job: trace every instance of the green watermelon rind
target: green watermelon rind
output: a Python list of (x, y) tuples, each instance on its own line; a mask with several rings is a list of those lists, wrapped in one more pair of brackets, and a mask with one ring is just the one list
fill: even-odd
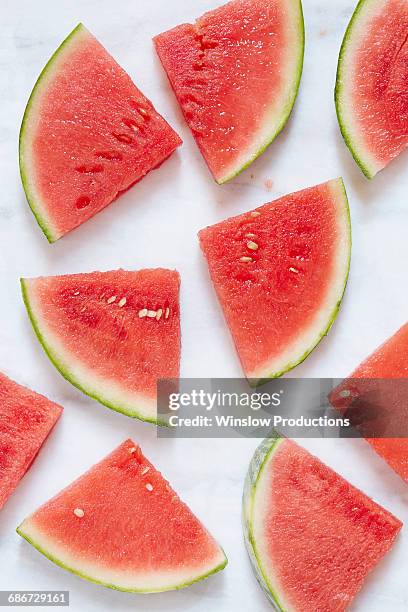
[(342, 94), (343, 64), (348, 44), (351, 40), (354, 28), (358, 23), (359, 18), (363, 8), (369, 2), (373, 0), (359, 0), (347, 27), (340, 50), (337, 68), (335, 89), (334, 93), (336, 112), (340, 129), (342, 136), (354, 159), (366, 178), (372, 180), (379, 170), (370, 168), (370, 164), (363, 160), (364, 155), (364, 151), (360, 152), (356, 151), (359, 147), (354, 143), (354, 139), (348, 127), (348, 122), (344, 117), (342, 105)]
[(265, 139), (259, 150), (253, 154), (250, 158), (246, 160), (244, 164), (221, 179), (216, 179), (216, 183), (220, 185), (224, 184), (235, 178), (251, 165), (256, 159), (262, 155), (265, 151), (279, 135), (286, 125), (294, 107), (297, 97), (300, 85), (303, 70), (305, 43), (305, 31), (302, 1), (297, 0), (299, 15), (298, 29), (300, 42), (299, 57), (296, 71), (293, 76), (293, 82), (292, 95), (282, 111), (280, 120), (273, 133), (268, 135)]
[(59, 237), (51, 228), (49, 222), (41, 211), (35, 197), (30, 190), (26, 166), (24, 159), (25, 147), (25, 140), (27, 136), (27, 126), (28, 118), (37, 94), (41, 94), (41, 88), (47, 76), (51, 76), (53, 70), (57, 62), (61, 58), (61, 53), (76, 36), (85, 31), (84, 25), (80, 22), (64, 40), (52, 55), (41, 72), (33, 88), (26, 106), (21, 125), (19, 137), (19, 160), (20, 174), (27, 201), (34, 215), (37, 222), (50, 244), (57, 241)]
[(255, 387), (266, 383), (272, 379), (279, 378), (305, 361), (308, 356), (317, 348), (323, 338), (327, 336), (337, 317), (346, 290), (349, 274), (351, 262), (351, 255), (352, 239), (350, 209), (347, 194), (343, 179), (339, 178), (337, 183), (341, 186), (343, 203), (343, 211), (345, 219), (345, 228), (347, 235), (349, 245), (347, 263), (344, 276), (343, 288), (338, 300), (333, 310), (328, 318), (328, 323), (324, 329), (320, 331), (312, 345), (298, 358), (286, 364), (277, 372), (272, 372), (267, 375), (260, 378), (249, 376), (248, 381), (251, 387)]
[(198, 576), (192, 580), (186, 582), (152, 590), (134, 589), (123, 588), (113, 584), (100, 581), (64, 564), (58, 559), (49, 553), (37, 542), (24, 533), (20, 524), (16, 529), (16, 532), (31, 545), (52, 562), (63, 569), (72, 573), (81, 578), (93, 583), (115, 590), (123, 592), (141, 593), (156, 593), (174, 590), (180, 590), (202, 580), (206, 579), (222, 570), (226, 567), (228, 560), (223, 549), (220, 547), (222, 552), (224, 555), (224, 561), (211, 570), (202, 575)]
[(135, 409), (131, 411), (119, 403), (115, 404), (94, 392), (89, 389), (72, 374), (67, 367), (62, 366), (60, 360), (54, 351), (52, 347), (47, 341), (40, 329), (40, 326), (31, 306), (30, 300), (25, 280), (27, 279), (21, 278), (20, 281), (23, 300), (32, 326), (37, 337), (42, 347), (50, 361), (65, 379), (70, 383), (89, 397), (97, 401), (108, 408), (132, 418), (136, 418), (142, 421), (154, 424), (160, 426), (168, 426), (167, 421), (152, 417), (150, 418)]
[(266, 466), (272, 455), (278, 448), (280, 443), (285, 439), (276, 434), (269, 438), (265, 439), (257, 448), (251, 460), (247, 473), (244, 485), (242, 504), (242, 524), (245, 546), (256, 578), (266, 596), (274, 608), (278, 612), (285, 612), (286, 609), (281, 600), (281, 596), (277, 593), (275, 588), (268, 580), (264, 571), (253, 533), (252, 518), (253, 507), (257, 486), (260, 478)]

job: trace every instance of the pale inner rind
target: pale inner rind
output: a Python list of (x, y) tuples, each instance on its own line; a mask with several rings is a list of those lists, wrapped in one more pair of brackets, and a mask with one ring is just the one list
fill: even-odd
[(276, 454), (282, 441), (277, 441), (261, 469), (253, 494), (252, 510), (251, 515), (251, 527), (257, 560), (260, 565), (260, 569), (270, 590), (274, 593), (279, 593), (279, 602), (287, 612), (294, 610), (287, 601), (283, 600), (282, 595), (284, 591), (274, 570), (267, 547), (268, 539), (265, 534), (266, 517), (270, 511), (270, 486), (269, 465)]
[(82, 388), (85, 392), (103, 403), (132, 415), (149, 420), (157, 420), (157, 404), (155, 399), (141, 393), (128, 391), (113, 381), (100, 376), (84, 364), (79, 361), (77, 357), (69, 352), (58, 337), (52, 332), (41, 314), (42, 309), (36, 297), (35, 280), (25, 279), (23, 283), (29, 303), (30, 312), (41, 338), (44, 347), (49, 354), (52, 360), (61, 372), (65, 376), (73, 383)]
[(345, 135), (350, 142), (354, 153), (365, 167), (371, 178), (384, 167), (384, 162), (378, 159), (368, 146), (358, 123), (355, 112), (354, 93), (354, 79), (356, 67), (355, 59), (367, 33), (367, 25), (379, 14), (384, 10), (388, 0), (365, 0), (358, 8), (358, 13), (354, 18), (350, 28), (347, 32), (339, 60), (339, 70), (337, 86), (338, 90), (338, 110)]
[(254, 136), (251, 146), (244, 151), (231, 165), (218, 180), (219, 184), (229, 181), (242, 169), (247, 166), (258, 157), (260, 153), (271, 143), (285, 125), (294, 103), (301, 75), (302, 70), (304, 39), (303, 30), (303, 20), (301, 4), (300, 0), (291, 0), (285, 3), (287, 46), (286, 61), (282, 63), (281, 70), (282, 75), (292, 75), (290, 78), (286, 77), (280, 94), (272, 105), (269, 101), (262, 124), (262, 126)]
[(137, 571), (126, 571), (112, 569), (98, 565), (97, 560), (94, 564), (71, 553), (66, 547), (59, 546), (57, 542), (38, 530), (33, 520), (27, 519), (18, 528), (19, 533), (26, 538), (37, 548), (52, 560), (82, 577), (98, 583), (118, 589), (127, 591), (156, 592), (173, 589), (180, 588), (200, 579), (213, 572), (226, 562), (225, 557), (220, 548), (214, 558), (196, 568), (190, 568), (187, 563), (182, 569), (162, 571), (151, 569), (145, 572)]
[(255, 381), (281, 375), (296, 365), (313, 349), (328, 330), (328, 326), (335, 317), (337, 309), (343, 295), (348, 274), (350, 259), (351, 239), (349, 214), (347, 198), (342, 179), (330, 180), (329, 187), (332, 193), (333, 203), (337, 209), (337, 243), (335, 247), (335, 260), (331, 276), (332, 280), (328, 282), (328, 289), (327, 294), (316, 313), (313, 322), (280, 354), (262, 364), (254, 370), (248, 373), (247, 377)]
[(25, 113), (20, 138), (20, 166), (25, 190), (30, 204), (48, 238), (53, 241), (59, 238), (61, 234), (51, 219), (47, 210), (42, 203), (43, 199), (37, 188), (36, 164), (33, 151), (33, 143), (41, 114), (42, 96), (47, 93), (50, 84), (65, 62), (69, 60), (71, 53), (91, 35), (81, 23), (56, 51), (41, 74), (34, 88)]

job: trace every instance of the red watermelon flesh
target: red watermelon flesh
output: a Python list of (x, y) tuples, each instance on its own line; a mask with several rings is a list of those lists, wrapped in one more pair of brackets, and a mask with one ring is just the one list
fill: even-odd
[(388, 123), (392, 134), (408, 136), (408, 34), (405, 40), (395, 59), (386, 94), (386, 108)]
[(235, 0), (206, 13), (193, 24), (183, 24), (157, 36), (154, 40), (158, 54), (192, 133), (216, 181), (222, 183), (232, 178), (253, 161), (268, 145), (282, 129), (288, 118), (295, 100), (302, 70), (304, 38), (301, 0)]
[[(330, 399), (332, 404), (336, 407), (344, 410), (352, 400), (360, 395), (364, 397), (368, 392), (377, 390), (377, 398), (378, 404), (384, 412), (390, 429), (398, 432), (406, 430), (407, 397), (406, 392), (407, 386), (396, 383), (395, 388), (388, 383), (384, 385), (384, 379), (408, 379), (408, 322), (364, 361), (363, 361), (347, 379), (332, 392)], [(408, 483), (408, 438), (393, 437), (391, 438), (367, 438), (367, 440), (378, 454), (389, 464), (392, 469)], [(402, 418), (403, 422), (398, 431), (398, 423)], [(369, 383), (373, 378), (373, 384)]]
[(62, 413), (62, 408), (41, 395), (34, 392), (16, 383), (0, 372), (0, 507), (1, 509), (29, 468), (51, 430)]
[(84, 578), (120, 590), (150, 592), (182, 588), (224, 568), (227, 562), (223, 551), (198, 519), (178, 496), (163, 477), (145, 457), (135, 443), (128, 439), (103, 460), (37, 510), (18, 527), (18, 533), (54, 562)]
[(361, 0), (358, 5), (345, 35), (339, 61), (336, 91), (336, 103), (339, 120), (343, 135), (355, 158), (368, 178), (371, 178), (404, 150), (408, 142), (408, 48), (407, 44), (408, 22), (408, 5), (406, 0)]
[(232, 335), (246, 376), (257, 381), (281, 375), (305, 359), (330, 327), (337, 313), (348, 276), (351, 240), (347, 198), (342, 181), (338, 179), (281, 198), (244, 214), (228, 219), (201, 231), (199, 235), (201, 246), (208, 263), (210, 274)]
[(49, 357), (65, 378), (89, 395), (109, 407), (129, 415), (153, 422), (157, 420), (156, 399), (156, 385), (159, 378), (179, 378), (180, 347), (179, 274), (175, 271), (163, 269), (148, 269), (139, 271), (120, 270), (28, 279), (22, 279), (23, 295), (30, 318), (39, 339)]
[(152, 104), (134, 84), (127, 74), (88, 30), (81, 23), (68, 37), (53, 56), (38, 79), (26, 109), (20, 134), (20, 165), (23, 184), (30, 206), (49, 241), (53, 242), (97, 213), (150, 171), (160, 165), (181, 143), (180, 138), (154, 108)]
[(292, 441), (285, 439), (269, 440), (262, 444), (255, 455), (248, 474), (244, 498), (244, 525), (247, 547), (257, 576), (267, 595), (280, 610), (290, 610), (294, 612), (340, 612), (346, 609), (362, 586), (368, 574), (389, 550), (402, 526), (400, 521), (316, 458)]

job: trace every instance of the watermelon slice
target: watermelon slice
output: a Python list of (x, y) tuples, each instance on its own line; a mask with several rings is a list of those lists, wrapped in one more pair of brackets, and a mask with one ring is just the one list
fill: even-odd
[(21, 281), (23, 295), (27, 310), (36, 334), (48, 356), (63, 376), (74, 385), (106, 406), (130, 416), (157, 423), (156, 384), (158, 378), (179, 378), (180, 349), (179, 274), (175, 271), (160, 269), (149, 269), (139, 271), (126, 271), (122, 270), (25, 279)]
[(281, 198), (256, 209), (202, 230), (199, 234), (202, 249), (207, 259), (212, 279), (235, 343), (246, 376), (255, 383), (265, 379), (280, 376), (304, 360), (330, 328), (337, 314), (347, 280), (350, 260), (351, 236), (348, 203), (342, 179), (337, 179)]
[(0, 372), (0, 507), (1, 509), (31, 465), (45, 440), (61, 414), (63, 408), (44, 397), (16, 383)]
[(360, 0), (345, 34), (339, 57), (335, 95), (337, 114), (342, 134), (353, 156), (367, 178), (372, 178), (391, 161), (404, 150), (408, 142), (408, 3), (404, 0)]
[(295, 101), (302, 72), (304, 45), (304, 31), (301, 0), (235, 0), (204, 15), (193, 24), (184, 24), (157, 36), (154, 40), (158, 54), (189, 126), (207, 164), (217, 183), (223, 183), (233, 178), (259, 156), (281, 131), (286, 123)]
[(287, 439), (266, 439), (257, 450), (250, 465), (245, 485), (243, 504), (243, 522), (246, 545), (256, 577), (267, 596), (277, 609), (298, 612), (340, 612), (346, 609), (362, 586), (367, 575), (391, 547), (402, 525), (400, 521), (294, 442)]
[(114, 589), (139, 592), (156, 592), (183, 588), (225, 568), (227, 560), (221, 548), (188, 507), (175, 493), (164, 478), (143, 455), (139, 447), (128, 439), (103, 460), (37, 510), (17, 528), (18, 533), (52, 561), (81, 577)]
[(156, 111), (150, 101), (139, 91), (125, 72), (86, 28), (80, 23), (54, 54), (39, 77), (28, 102), (21, 127), (20, 140), (20, 168), (23, 185), (30, 206), (39, 224), (49, 241), (53, 242), (97, 213), (151, 170), (160, 165), (181, 143), (180, 138)]
[[(406, 431), (406, 412), (407, 408), (406, 385), (397, 385), (384, 384), (384, 379), (408, 379), (408, 322), (377, 349), (340, 385), (333, 391), (330, 397), (331, 403), (336, 407), (343, 410), (347, 408), (351, 401), (371, 391), (375, 392), (377, 386), (377, 396), (378, 404), (384, 412), (391, 427), (397, 427), (396, 432)], [(408, 483), (408, 438), (366, 438), (377, 453), (388, 463), (390, 467)], [(398, 430), (398, 421), (401, 417), (405, 421)], [(372, 379), (376, 379), (371, 386), (368, 382)]]

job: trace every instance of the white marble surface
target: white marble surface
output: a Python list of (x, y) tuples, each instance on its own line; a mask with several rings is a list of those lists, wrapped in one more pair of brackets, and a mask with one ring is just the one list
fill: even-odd
[[(406, 154), (370, 183), (361, 175), (340, 137), (334, 111), (333, 92), (338, 49), (355, 1), (351, 0), (304, 0), (307, 43), (302, 84), (292, 119), (281, 136), (252, 167), (226, 187), (214, 185), (188, 131), (153, 50), (151, 36), (180, 22), (188, 21), (218, 4), (217, 0), (151, 0), (144, 2), (93, 0), (0, 0), (0, 96), (2, 108), (0, 115), (1, 194), (0, 209), (0, 271), (2, 287), (0, 306), (0, 370), (66, 406), (64, 416), (33, 466), (0, 515), (0, 589), (70, 589), (72, 611), (127, 610), (209, 612), (267, 611), (271, 609), (252, 575), (241, 538), (240, 513), (242, 482), (256, 440), (157, 440), (154, 428), (109, 411), (80, 393), (63, 380), (47, 360), (32, 333), (19, 292), (18, 277), (124, 267), (175, 266), (182, 274), (182, 321), (183, 341), (182, 372), (184, 376), (241, 376), (240, 368), (207, 276), (196, 238), (197, 230), (224, 217), (246, 210), (280, 195), (340, 175), (344, 177), (351, 205), (354, 244), (350, 281), (340, 314), (329, 336), (294, 374), (298, 376), (344, 376), (372, 349), (407, 320), (407, 279), (408, 243), (406, 236), (408, 224)], [(52, 246), (46, 242), (26, 204), (18, 175), (17, 146), (19, 125), (32, 84), (49, 56), (78, 21), (83, 21), (107, 47), (180, 134), (185, 144), (171, 159), (99, 215)], [(146, 596), (123, 594), (87, 583), (53, 565), (17, 536), (14, 527), (32, 510), (129, 436), (136, 440), (225, 547), (230, 562), (225, 572), (180, 592)], [(408, 523), (408, 488), (362, 441), (310, 441), (305, 444), (352, 482)], [(404, 530), (393, 551), (371, 576), (352, 608), (357, 612), (401, 612), (408, 609), (408, 537)]]

